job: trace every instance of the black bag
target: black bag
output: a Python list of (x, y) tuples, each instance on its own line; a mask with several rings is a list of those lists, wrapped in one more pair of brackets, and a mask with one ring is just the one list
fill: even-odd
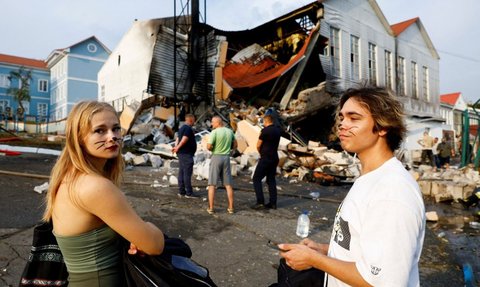
[(124, 249), (123, 256), (123, 263), (127, 287), (147, 287), (151, 286), (174, 287), (217, 287), (210, 277), (208, 269), (198, 264), (191, 259), (192, 253), (190, 247), (182, 240), (178, 238), (170, 238), (166, 237), (164, 250), (162, 254), (157, 256), (141, 255), (131, 255), (127, 253), (129, 245), (127, 241)]
[(27, 263), (22, 273), (19, 285), (23, 287), (28, 286), (68, 286), (68, 274), (66, 266), (64, 262), (62, 254), (55, 238), (52, 232), (53, 226), (51, 222), (45, 222), (35, 227), (34, 229), (32, 246)]
[(284, 258), (280, 259), (280, 264), (278, 268), (278, 283), (270, 286), (283, 287), (322, 287), (324, 284), (324, 278), (325, 274), (323, 271), (313, 268), (301, 271), (297, 271), (289, 267), (286, 263)]

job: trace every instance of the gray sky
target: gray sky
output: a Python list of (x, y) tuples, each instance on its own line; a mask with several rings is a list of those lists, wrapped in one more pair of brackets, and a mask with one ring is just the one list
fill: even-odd
[[(9, 1), (3, 0), (1, 5), (0, 30), (0, 53), (38, 59), (45, 59), (55, 49), (67, 47), (93, 35), (113, 50), (123, 35), (130, 27), (135, 18), (140, 20), (173, 16), (173, 0), (85, 0), (81, 1), (65, 0), (27, 0)], [(480, 9), (480, 0), (461, 0), (457, 1), (445, 0), (376, 0), (390, 24), (396, 23), (416, 17), (420, 18), (440, 56), (440, 94), (461, 92), (467, 102), (474, 102), (480, 99), (480, 90), (474, 81), (480, 81), (480, 21), (477, 14)], [(206, 23), (223, 30), (240, 30), (254, 27), (313, 1), (299, 0), (239, 0), (235, 1), (217, 0), (207, 0)], [(203, 11), (203, 0), (200, 1)]]

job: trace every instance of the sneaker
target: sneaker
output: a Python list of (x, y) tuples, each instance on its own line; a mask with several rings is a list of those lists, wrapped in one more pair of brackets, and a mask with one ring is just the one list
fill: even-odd
[(261, 210), (265, 209), (265, 205), (260, 203), (258, 203), (254, 205), (249, 208), (256, 210)]
[(191, 198), (189, 199), (194, 198), (199, 198), (199, 196), (193, 193), (191, 194), (187, 194), (186, 193), (185, 198)]
[(269, 209), (273, 209), (275, 210), (277, 209), (277, 205), (275, 204), (269, 203), (265, 205), (265, 208)]
[(177, 193), (178, 198), (182, 198), (187, 196), (185, 194)]
[(207, 208), (207, 213), (212, 215), (213, 214), (215, 213), (214, 209)]
[(231, 208), (227, 208), (227, 213), (229, 214), (233, 214), (234, 213), (234, 209), (233, 208), (229, 209)]

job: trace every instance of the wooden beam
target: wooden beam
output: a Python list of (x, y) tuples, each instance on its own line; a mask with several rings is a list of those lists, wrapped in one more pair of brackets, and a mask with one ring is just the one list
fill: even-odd
[(316, 44), (320, 35), (320, 20), (315, 27), (311, 31), (312, 35), (305, 52), (303, 60), (298, 64), (296, 69), (292, 77), (284, 95), (280, 103), (280, 108), (285, 109), (290, 101), (294, 91), (298, 84), (300, 78), (304, 71), (309, 59)]

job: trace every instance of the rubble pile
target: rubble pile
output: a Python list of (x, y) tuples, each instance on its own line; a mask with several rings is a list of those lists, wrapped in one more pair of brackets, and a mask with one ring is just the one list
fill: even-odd
[[(306, 147), (296, 143), (282, 136), (278, 151), (279, 159), (278, 174), (287, 177), (326, 184), (332, 184), (356, 178), (359, 174), (359, 160), (347, 153), (332, 150), (318, 142), (310, 141)], [(153, 168), (158, 168), (170, 161), (176, 161), (176, 155), (171, 152), (176, 135), (173, 131), (174, 121), (174, 108), (154, 107), (144, 110), (139, 116), (134, 113), (135, 107), (131, 107), (123, 112), (121, 116), (121, 125), (125, 130), (129, 130), (129, 134), (124, 137), (125, 146), (136, 146), (139, 155), (129, 152), (124, 155), (126, 163), (131, 166), (151, 164)], [(229, 124), (234, 131), (238, 145), (231, 161), (232, 175), (235, 176), (244, 171), (253, 173), (259, 158), (256, 146), (263, 125), (261, 116), (267, 112), (263, 107), (257, 109), (244, 103), (230, 103), (222, 110), (227, 112)], [(206, 148), (211, 126), (207, 111), (206, 116), (201, 117), (205, 120), (196, 122), (196, 131), (197, 151), (195, 155), (194, 174), (197, 180), (208, 179), (208, 174), (211, 152)], [(312, 97), (304, 96), (297, 101), (294, 111), (304, 110), (313, 104), (306, 100)], [(314, 88), (307, 93), (318, 93), (318, 88)], [(131, 126), (127, 123), (134, 121)]]
[[(129, 130), (129, 134), (124, 137), (124, 144), (137, 146), (138, 155), (128, 151), (124, 156), (127, 165), (133, 166), (150, 164), (154, 168), (159, 168), (166, 165), (171, 166), (176, 166), (177, 156), (171, 152), (176, 135), (174, 131), (174, 108), (156, 106), (143, 110), (141, 114), (135, 114), (138, 107), (138, 103), (124, 110), (121, 116), (121, 125), (125, 130)], [(353, 180), (360, 175), (360, 168), (358, 159), (345, 152), (340, 152), (330, 149), (318, 142), (310, 141), (304, 146), (282, 137), (278, 148), (279, 162), (277, 173), (286, 178), (298, 181), (309, 181), (327, 185)], [(259, 154), (256, 148), (259, 135), (263, 126), (262, 116), (269, 111), (262, 107), (258, 108), (247, 105), (243, 102), (233, 102), (223, 101), (221, 111), (235, 133), (237, 144), (237, 150), (232, 155), (231, 163), (232, 175), (236, 176), (242, 172), (253, 173), (259, 158)], [(437, 170), (422, 164), (418, 169), (410, 171), (418, 182), (423, 194), (432, 197), (437, 202), (455, 200), (468, 197), (480, 183), (480, 177), (479, 172), (470, 167), (458, 169), (453, 167), (445, 170)], [(210, 132), (212, 111), (205, 111), (195, 125), (196, 131), (197, 151), (195, 155), (194, 175), (198, 181), (208, 179), (208, 174), (211, 152), (207, 150), (207, 143)], [(311, 107), (326, 104), (312, 102), (312, 98), (331, 100), (325, 95), (323, 83), (316, 87), (302, 91), (297, 100), (292, 100), (288, 110), (282, 111), (282, 118), (287, 114), (294, 117), (300, 114), (305, 114)], [(320, 92), (324, 96), (317, 96)]]
[(299, 92), (297, 99), (292, 99), (289, 103), (287, 108), (288, 109), (281, 113), (282, 117), (288, 118), (300, 116), (327, 106), (332, 105), (334, 101), (332, 97), (326, 90), (326, 82), (321, 82), (318, 86), (306, 89)]
[(469, 166), (457, 169), (453, 167), (448, 169), (440, 169), (436, 170), (429, 166), (425, 165), (420, 165), (418, 169), (413, 172), (414, 177), (416, 178), (422, 192), (426, 196), (432, 197), (437, 203), (439, 202), (455, 200), (467, 198), (474, 191), (476, 187), (480, 185), (480, 176), (478, 171)]

